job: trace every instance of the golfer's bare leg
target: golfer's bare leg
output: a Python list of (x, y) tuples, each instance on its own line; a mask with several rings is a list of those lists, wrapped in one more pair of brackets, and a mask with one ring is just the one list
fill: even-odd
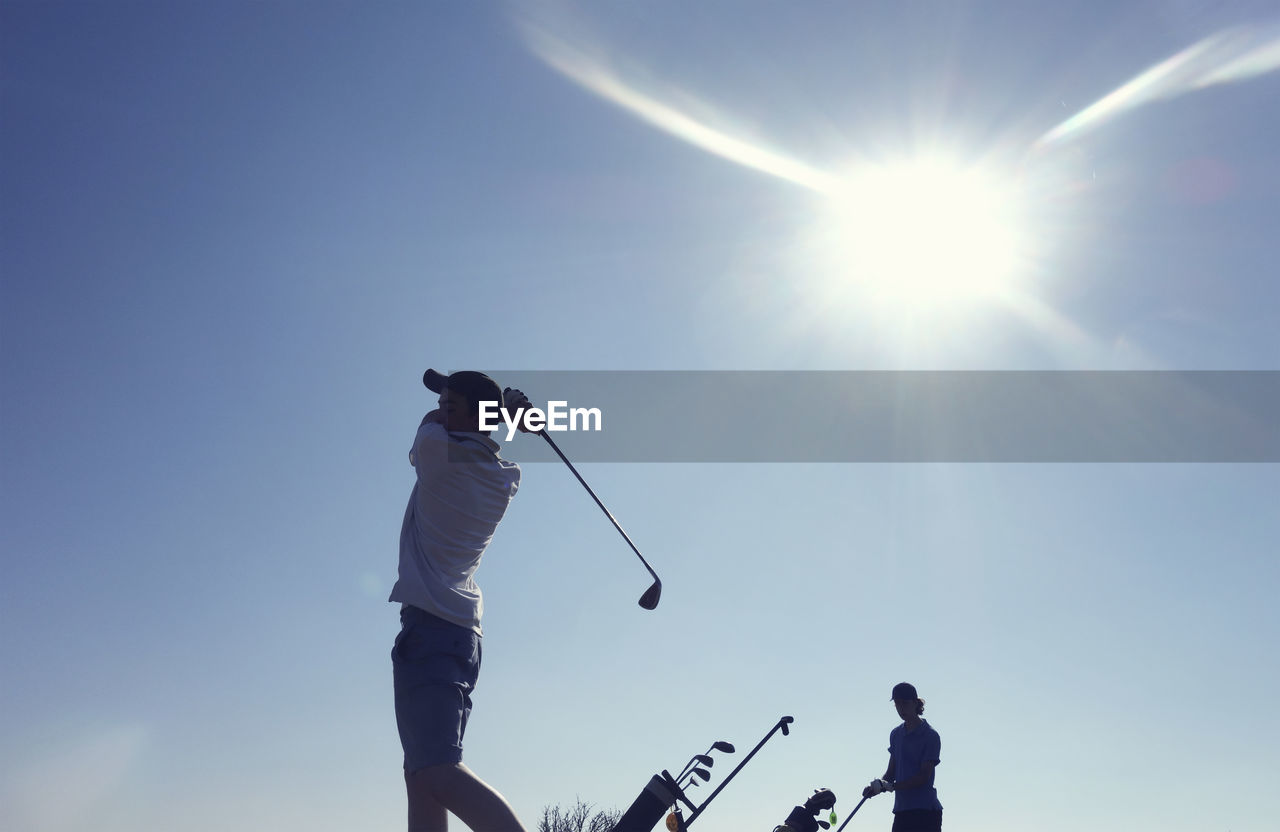
[(445, 832), (447, 828), (447, 810), (433, 798), (427, 779), (423, 776), (425, 769), (413, 773), (405, 772), (408, 801), (408, 832)]
[(482, 781), (462, 763), (431, 766), (405, 775), (408, 796), (409, 832), (444, 832), (447, 828), (447, 812), (451, 812), (475, 832), (526, 832), (507, 801), (495, 790)]

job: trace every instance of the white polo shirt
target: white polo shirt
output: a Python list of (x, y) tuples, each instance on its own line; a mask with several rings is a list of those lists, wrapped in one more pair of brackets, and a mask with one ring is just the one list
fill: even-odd
[(520, 483), (520, 466), (498, 456), (498, 443), (481, 433), (448, 433), (441, 424), (425, 423), (419, 427), (409, 458), (417, 473), (402, 525), (398, 577), (388, 601), (410, 604), (480, 634), (484, 598), (473, 577), (483, 554)]

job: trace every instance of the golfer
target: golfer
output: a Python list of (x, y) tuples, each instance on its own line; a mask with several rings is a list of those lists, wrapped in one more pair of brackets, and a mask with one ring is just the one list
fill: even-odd
[(898, 714), (903, 723), (891, 731), (889, 747), (890, 757), (886, 771), (881, 779), (873, 780), (863, 791), (863, 797), (871, 797), (885, 791), (894, 791), (894, 821), (891, 832), (941, 832), (942, 810), (934, 784), (935, 769), (940, 761), (940, 735), (922, 718), (925, 702), (919, 698), (913, 685), (904, 682), (894, 686), (891, 696)]
[(450, 811), (475, 832), (526, 832), (505, 798), (462, 764), (462, 743), (481, 662), (482, 595), (473, 578), (482, 556), (520, 483), (520, 466), (499, 456), (499, 445), (479, 428), (479, 402), (496, 402), (512, 411), (529, 405), (521, 391), (509, 390), (505, 397), (495, 381), (481, 372), (465, 371), (444, 376), (429, 370), (423, 382), (439, 395), (438, 408), (424, 416), (408, 458), (417, 473), (401, 529), (398, 579), (388, 600), (401, 603), (401, 628), (392, 651), (396, 721), (403, 749), (409, 832), (445, 832)]

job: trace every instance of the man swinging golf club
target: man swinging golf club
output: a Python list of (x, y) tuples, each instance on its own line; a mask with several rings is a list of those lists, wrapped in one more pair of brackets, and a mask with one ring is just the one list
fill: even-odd
[(495, 402), (513, 412), (530, 404), (518, 389), (503, 393), (495, 381), (481, 372), (464, 371), (445, 376), (428, 370), (423, 383), (439, 395), (438, 408), (424, 416), (408, 457), (417, 474), (401, 529), (398, 579), (388, 600), (401, 603), (401, 629), (392, 651), (396, 720), (403, 749), (409, 832), (445, 832), (450, 811), (475, 832), (526, 832), (507, 801), (462, 764), (462, 743), (481, 662), (482, 595), (473, 578), (482, 556), (520, 483), (520, 466), (498, 456), (499, 444), (479, 429), (479, 402)]
[(913, 685), (903, 682), (894, 686), (891, 696), (898, 714), (903, 723), (891, 731), (889, 751), (891, 756), (884, 777), (873, 781), (862, 791), (865, 799), (887, 791), (895, 792), (893, 832), (941, 832), (942, 808), (934, 784), (935, 768), (940, 761), (940, 736), (921, 716), (924, 710), (924, 700), (919, 698)]

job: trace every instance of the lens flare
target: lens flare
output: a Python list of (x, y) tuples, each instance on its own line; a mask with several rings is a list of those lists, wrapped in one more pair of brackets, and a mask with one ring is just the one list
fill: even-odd
[(1040, 148), (1078, 137), (1128, 111), (1158, 100), (1167, 100), (1210, 87), (1249, 80), (1280, 70), (1280, 24), (1228, 28), (1205, 38), (1147, 69), (1073, 116), (1046, 132), (1036, 143)]

